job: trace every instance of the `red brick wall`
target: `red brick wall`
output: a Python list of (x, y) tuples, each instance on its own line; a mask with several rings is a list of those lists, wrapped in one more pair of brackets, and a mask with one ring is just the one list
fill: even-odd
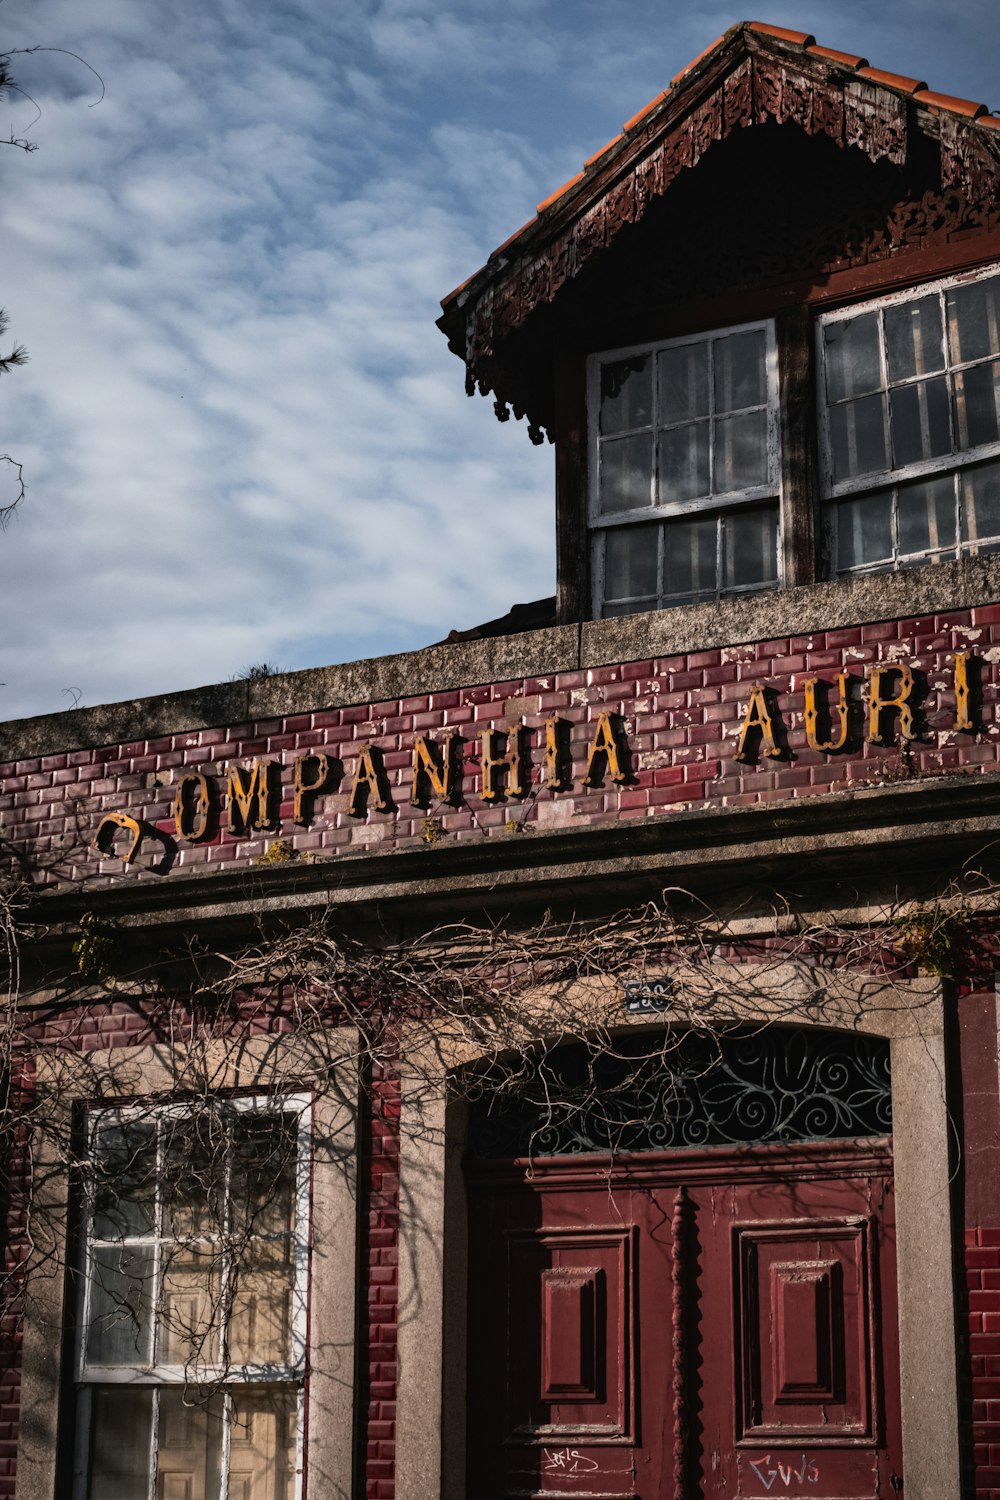
[(977, 1500), (1000, 1500), (1000, 1228), (979, 1227), (967, 1229), (965, 1254), (968, 1303), (971, 1386), (972, 1453), (974, 1468), (974, 1494)]
[[(0, 769), (0, 816), (5, 837), (64, 880), (138, 879), (163, 851), (149, 840), (132, 871), (86, 847), (102, 814), (118, 810), (146, 819), (171, 836), (176, 778), (195, 769), (219, 776), (222, 792), (227, 763), (271, 755), (282, 764), (281, 834), (300, 855), (325, 858), (363, 848), (404, 845), (419, 840), (426, 812), (409, 805), (413, 737), (457, 731), (464, 737), (466, 806), (431, 809), (446, 837), (462, 841), (504, 834), (508, 819), (539, 829), (661, 814), (686, 807), (751, 804), (769, 799), (811, 796), (909, 774), (929, 775), (996, 769), (998, 762), (1000, 663), (1000, 605), (566, 673), (334, 709), (23, 761)], [(841, 669), (861, 680), (872, 663), (906, 661), (927, 676), (926, 733), (902, 766), (898, 748), (863, 744), (842, 756), (807, 750), (802, 722), (802, 676), (814, 674), (831, 683)], [(541, 787), (538, 770), (529, 800), (491, 806), (481, 800), (479, 731), (523, 718), (532, 734), (534, 762), (542, 761), (543, 721), (554, 714), (572, 725), (573, 787), (557, 794)], [(742, 765), (732, 758), (750, 686), (756, 681), (771, 685), (787, 731), (792, 758)], [(587, 748), (602, 710), (620, 714), (631, 748), (635, 782), (622, 788), (581, 786)], [(344, 777), (338, 791), (318, 798), (310, 828), (291, 824), (291, 764), (295, 756), (320, 749), (343, 762)], [(351, 817), (346, 798), (361, 748), (380, 746), (398, 811)], [(180, 846), (173, 869), (191, 870), (244, 863), (262, 853), (270, 839), (258, 833), (246, 839), (220, 832), (204, 843)], [(955, 732), (952, 653), (962, 648), (980, 657), (982, 733)]]
[(367, 1306), (358, 1335), (362, 1342), (362, 1363), (367, 1365), (367, 1390), (357, 1398), (366, 1401), (362, 1411), (362, 1450), (365, 1457), (365, 1500), (394, 1500), (395, 1421), (396, 1407), (396, 1352), (398, 1301), (399, 1132), (400, 1102), (398, 1080), (382, 1068), (372, 1080), (371, 1141), (368, 1165), (366, 1235), (362, 1255), (367, 1264)]

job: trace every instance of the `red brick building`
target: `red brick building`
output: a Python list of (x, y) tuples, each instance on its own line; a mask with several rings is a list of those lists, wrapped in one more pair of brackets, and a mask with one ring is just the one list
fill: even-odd
[(1000, 1104), (995, 977), (1000, 715), (1000, 122), (978, 106), (783, 30), (755, 23), (734, 28), (691, 64), (443, 304), (442, 328), (476, 389), (554, 444), (558, 554), (556, 597), (422, 652), (0, 725), (0, 832), (9, 869), (5, 1334), (0, 1493), (26, 1500), (481, 1496), (947, 1498), (1000, 1495)]

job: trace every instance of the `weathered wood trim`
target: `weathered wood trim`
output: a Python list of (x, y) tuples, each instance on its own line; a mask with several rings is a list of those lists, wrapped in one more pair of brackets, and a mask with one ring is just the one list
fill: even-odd
[(781, 498), (780, 506), (783, 579), (786, 587), (808, 585), (817, 581), (818, 498), (816, 488), (816, 405), (812, 321), (806, 308), (789, 308), (774, 319), (778, 352)]
[(556, 621), (559, 626), (574, 623), (589, 617), (590, 584), (589, 537), (587, 522), (587, 441), (586, 361), (576, 352), (562, 355), (557, 364), (555, 383), (555, 432), (556, 544)]

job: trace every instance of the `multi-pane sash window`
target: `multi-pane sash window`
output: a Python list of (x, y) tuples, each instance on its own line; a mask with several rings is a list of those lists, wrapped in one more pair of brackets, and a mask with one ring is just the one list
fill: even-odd
[(75, 1498), (84, 1500), (295, 1500), (298, 1490), (301, 1402), (305, 1349), (308, 1100), (290, 1097), (279, 1104), (243, 1098), (191, 1108), (101, 1110), (90, 1119), (90, 1162), (83, 1254), (83, 1300), (78, 1358), (79, 1414)]
[(776, 360), (772, 324), (761, 323), (595, 356), (590, 363), (590, 521), (596, 615), (607, 616), (705, 600), (775, 585), (778, 580), (778, 481)]
[(1000, 287), (996, 267), (991, 272), (955, 278), (823, 317), (818, 328), (822, 378), (821, 421), (830, 571), (835, 574), (905, 567), (1000, 549)]

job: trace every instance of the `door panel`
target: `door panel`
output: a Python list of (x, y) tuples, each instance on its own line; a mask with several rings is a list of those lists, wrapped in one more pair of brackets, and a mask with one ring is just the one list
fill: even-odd
[(894, 1245), (889, 1147), (879, 1142), (649, 1154), (615, 1162), (577, 1158), (470, 1168), (469, 1496), (481, 1500), (574, 1494), (611, 1500), (733, 1500), (770, 1495), (806, 1495), (818, 1500), (897, 1500), (893, 1477), (900, 1475)]
[(795, 1435), (822, 1444), (842, 1444), (855, 1438), (870, 1439), (875, 1433), (875, 1396), (870, 1359), (874, 1336), (868, 1247), (871, 1221), (822, 1226), (737, 1227), (736, 1257), (739, 1268), (737, 1335), (743, 1380), (739, 1439), (769, 1442), (778, 1434)]
[(583, 1433), (594, 1438), (599, 1432), (610, 1439), (625, 1437), (632, 1427), (631, 1366), (632, 1236), (628, 1230), (612, 1229), (585, 1235), (572, 1231), (531, 1234), (510, 1233), (507, 1240), (509, 1305), (507, 1324), (510, 1378), (508, 1389), (508, 1432), (526, 1435), (539, 1434), (569, 1440)]

